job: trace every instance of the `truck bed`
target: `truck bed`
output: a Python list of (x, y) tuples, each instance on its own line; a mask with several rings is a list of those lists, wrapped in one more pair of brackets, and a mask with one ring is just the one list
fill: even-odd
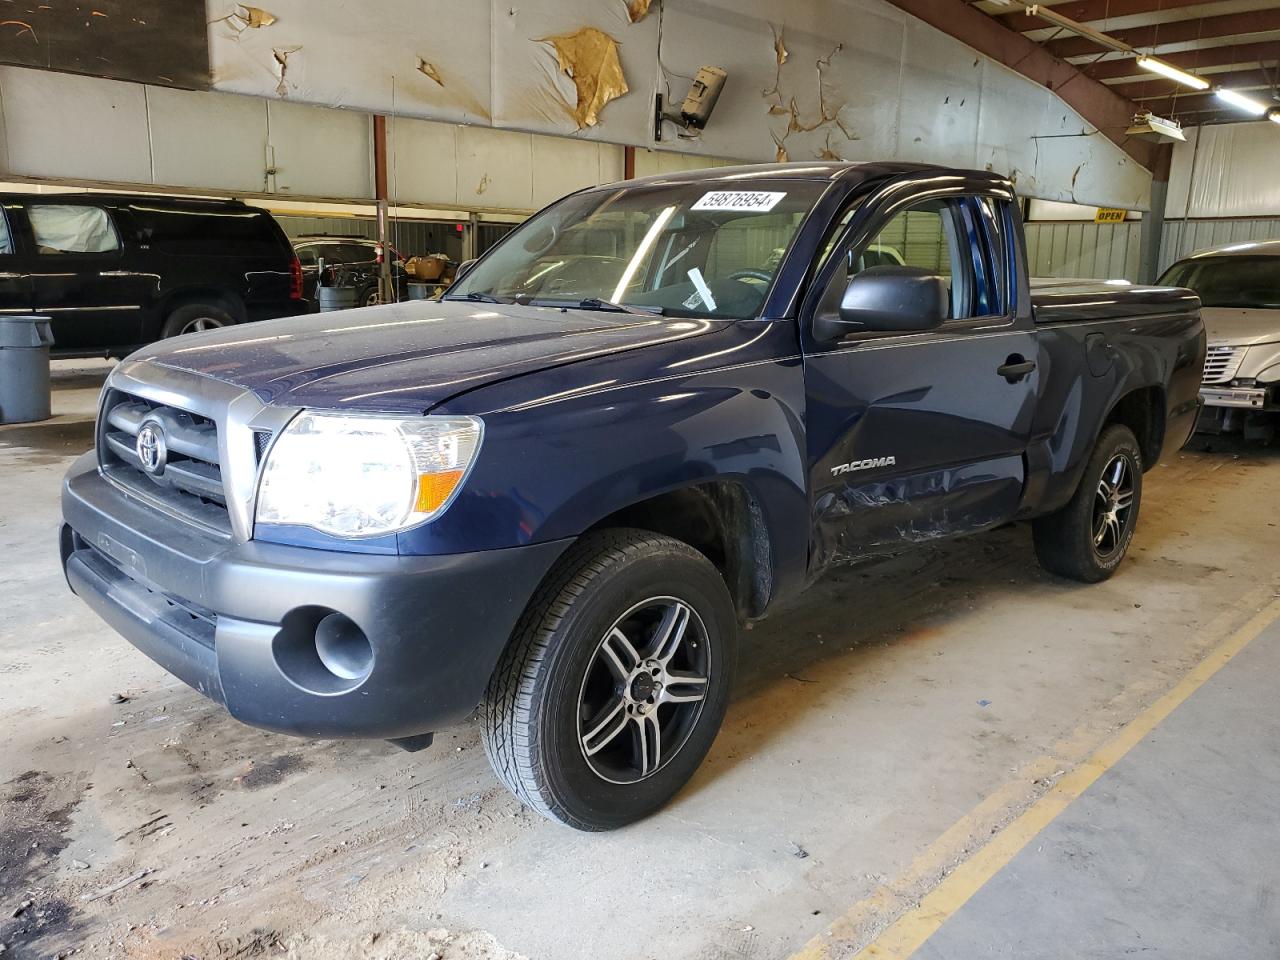
[(1032, 306), (1037, 324), (1086, 321), (1094, 322), (1115, 319), (1160, 315), (1189, 315), (1198, 309), (1199, 299), (1192, 291), (1180, 288), (1135, 284), (1122, 280), (1032, 278), (1030, 282)]

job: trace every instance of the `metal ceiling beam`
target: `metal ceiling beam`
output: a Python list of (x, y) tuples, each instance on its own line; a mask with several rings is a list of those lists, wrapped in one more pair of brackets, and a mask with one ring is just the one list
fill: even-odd
[(1211, 123), (1227, 123), (1258, 122), (1259, 118), (1247, 115), (1235, 110), (1219, 110), (1207, 105), (1202, 109), (1198, 109), (1181, 114), (1176, 118), (1185, 130)]
[[(1187, 7), (1202, 6), (1212, 0), (1067, 0), (1052, 5), (1053, 10), (1079, 22), (1087, 22)], [(1041, 29), (1046, 25), (1038, 18), (1026, 16), (1023, 4), (1016, 4), (1003, 11), (992, 11), (991, 15), (997, 17), (1010, 28), (1020, 32)]]
[[(1142, 108), (1163, 117), (1178, 117), (1201, 112), (1221, 110), (1236, 115), (1241, 119), (1256, 120), (1262, 118), (1234, 110), (1210, 93), (1193, 92), (1168, 98), (1147, 101), (1142, 104)], [(1280, 101), (1273, 98), (1269, 90), (1240, 91), (1261, 102), (1270, 106), (1280, 107)]]
[[(1266, 42), (1233, 44), (1178, 53), (1160, 54), (1161, 59), (1181, 69), (1193, 72), (1206, 67), (1228, 64), (1250, 64), (1273, 61), (1280, 57), (1280, 42)], [(1080, 67), (1082, 71), (1091, 78), (1099, 80), (1137, 76), (1144, 73), (1131, 58), (1107, 60)]]
[[(1133, 80), (1109, 86), (1141, 105), (1147, 100), (1168, 98), (1175, 92), (1185, 96), (1193, 91), (1172, 81), (1149, 74), (1141, 80)], [(1275, 86), (1275, 71), (1260, 68), (1250, 70), (1203, 74), (1213, 84), (1240, 90), (1259, 89), (1270, 89)]]
[[(1111, 37), (1136, 48), (1145, 49), (1156, 45), (1196, 41), (1205, 39), (1247, 35), (1280, 29), (1280, 8), (1178, 21), (1107, 32)], [(1084, 56), (1101, 51), (1096, 42), (1084, 37), (1070, 36), (1043, 44), (1054, 55), (1061, 58)]]
[(1136, 109), (1132, 102), (1049, 53), (1044, 47), (1014, 31), (961, 0), (889, 0), (892, 4), (948, 35), (1050, 90), (1140, 164), (1151, 170), (1156, 145), (1125, 136)]

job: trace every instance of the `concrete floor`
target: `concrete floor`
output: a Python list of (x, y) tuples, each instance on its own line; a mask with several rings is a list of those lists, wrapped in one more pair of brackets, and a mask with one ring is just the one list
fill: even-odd
[(1277, 621), (1087, 791), (948, 920), (915, 955), (920, 960), (970, 960), (987, 957), (1016, 957), (1022, 960), (1085, 960), (1143, 953), (1162, 958), (1274, 958), (1280, 955), (1280, 831), (1276, 830), (1276, 799), (1280, 794), (1280, 714), (1276, 707), (1276, 679), (1280, 674), (1280, 625)]
[[(1238, 444), (1199, 444), (1149, 475), (1133, 554), (1113, 581), (1088, 588), (1048, 577), (1035, 564), (1026, 527), (1012, 527), (867, 567), (838, 569), (796, 603), (745, 633), (740, 688), (707, 764), (668, 810), (617, 834), (583, 836), (525, 813), (490, 777), (473, 721), (441, 732), (432, 750), (412, 756), (379, 743), (306, 742), (242, 727), (138, 654), (67, 594), (56, 564), (58, 480), (70, 458), (90, 445), (93, 402), (106, 366), (59, 364), (54, 421), (0, 428), (0, 891), (0, 938), (12, 956), (166, 957), (409, 957), (566, 959), (846, 957), (857, 953), (985, 847), (1278, 594), (1280, 452)], [(1074, 804), (939, 929), (920, 956), (1109, 956), (1155, 944), (1159, 956), (1274, 957), (1276, 867), (1273, 812), (1277, 763), (1274, 632), (1258, 639), (1231, 666), (1176, 711), (1146, 742)], [(1235, 935), (1194, 951), (1150, 936), (1201, 902)], [(1216, 811), (1224, 842), (1204, 844), (1187, 839)], [(1213, 785), (1239, 784), (1228, 803)]]

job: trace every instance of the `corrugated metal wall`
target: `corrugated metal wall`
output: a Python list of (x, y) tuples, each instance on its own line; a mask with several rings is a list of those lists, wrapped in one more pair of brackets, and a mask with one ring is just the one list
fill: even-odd
[(1032, 277), (1072, 277), (1106, 279), (1127, 279), (1136, 283), (1139, 279), (1141, 242), (1141, 221), (1128, 221), (1120, 224), (1098, 224), (1086, 222), (1031, 222), (1026, 225), (1026, 235), (1029, 269)]
[(1196, 250), (1215, 245), (1247, 241), (1280, 239), (1280, 217), (1260, 217), (1253, 218), (1166, 220), (1163, 229), (1160, 258), (1161, 271), (1178, 259)]

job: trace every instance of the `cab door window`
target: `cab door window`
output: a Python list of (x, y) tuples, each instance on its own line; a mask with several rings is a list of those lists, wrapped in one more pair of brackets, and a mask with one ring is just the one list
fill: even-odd
[(120, 249), (120, 242), (116, 231), (105, 209), (94, 206), (58, 204), (40, 204), (30, 206), (27, 211), (37, 252), (43, 255), (109, 253)]
[(997, 210), (979, 197), (962, 197), (925, 201), (896, 212), (865, 244), (845, 251), (845, 270), (836, 272), (827, 296), (823, 297), (823, 305), (837, 304), (849, 280), (866, 269), (904, 267), (923, 269), (946, 280), (950, 293), (949, 321), (961, 321), (1005, 314), (1008, 301), (1007, 262), (1002, 249), (998, 223), (994, 219)]
[(959, 236), (957, 206), (950, 200), (924, 202), (902, 210), (891, 217), (867, 243), (845, 252), (845, 271), (837, 271), (832, 281), (839, 289), (837, 301), (848, 281), (863, 271), (871, 268), (916, 267), (946, 279), (951, 293), (948, 319), (964, 319), (970, 316), (965, 280), (964, 255)]

